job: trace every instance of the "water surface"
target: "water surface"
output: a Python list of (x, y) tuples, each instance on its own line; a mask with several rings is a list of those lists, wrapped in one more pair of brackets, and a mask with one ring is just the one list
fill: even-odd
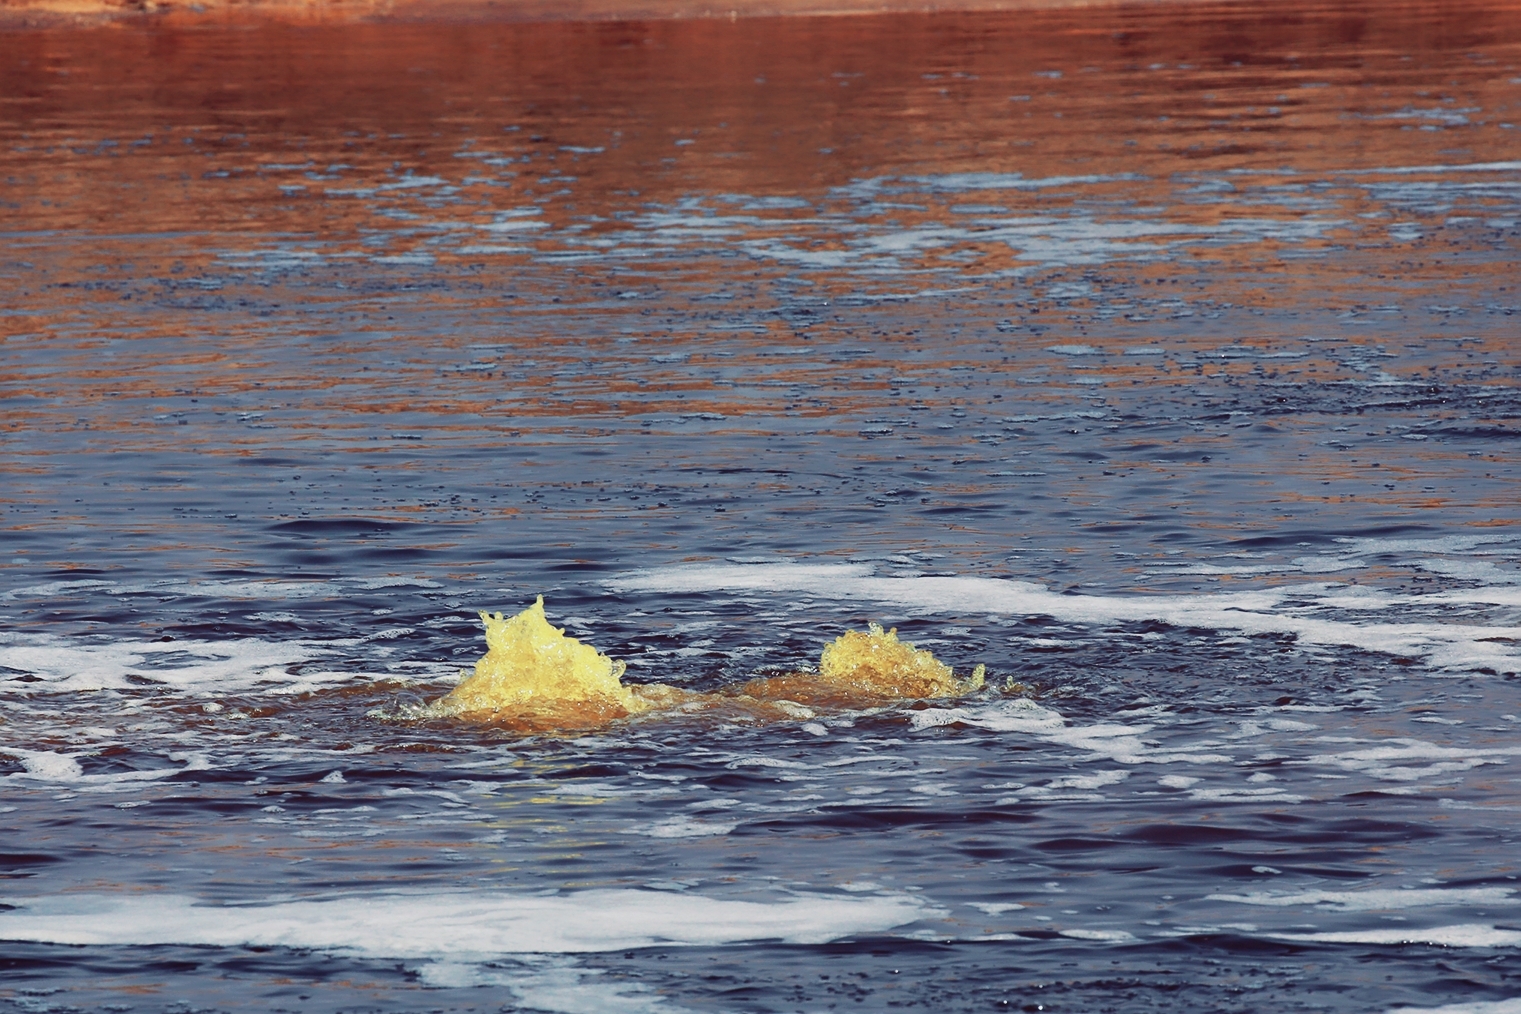
[[(663, 22), (154, 27), (8, 33), (1, 59), (0, 680), (5, 1002), (19, 1010), (880, 1010), (1510, 1011), (1521, 994), (1517, 758), (1521, 751), (1521, 541), (1517, 521), (1521, 29), (1504, 4), (1292, 5)], [(483, 649), (476, 609), (517, 611), (541, 593), (555, 622), (629, 665), (629, 678), (707, 691), (811, 663), (839, 632), (877, 619), (959, 669), (988, 665), (990, 689), (971, 697), (769, 723), (652, 715), (574, 739), (370, 717), (445, 692)]]

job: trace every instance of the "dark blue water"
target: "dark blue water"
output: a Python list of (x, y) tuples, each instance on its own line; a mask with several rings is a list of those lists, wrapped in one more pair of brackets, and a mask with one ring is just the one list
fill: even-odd
[[(1521, 530), (1518, 526), (1521, 31), (1502, 5), (1200, 7), (645, 23), (171, 27), (16, 32), (0, 37), (0, 620), (0, 1000), (17, 1010), (1066, 1011), (1432, 1011), (1508, 1014), (1520, 1005)], [(552, 622), (628, 665), (628, 679), (709, 691), (811, 664), (840, 632), (878, 620), (958, 669), (987, 665), (989, 688), (972, 696), (764, 721), (740, 713), (651, 714), (573, 738), (384, 717), (445, 693), (484, 650), (477, 609), (518, 611), (543, 594)]]

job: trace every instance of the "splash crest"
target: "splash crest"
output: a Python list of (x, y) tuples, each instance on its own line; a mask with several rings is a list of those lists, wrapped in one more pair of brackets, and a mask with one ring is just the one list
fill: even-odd
[(952, 698), (984, 688), (984, 667), (979, 664), (968, 679), (960, 679), (930, 652), (897, 639), (897, 631), (872, 623), (867, 631), (848, 631), (823, 649), (817, 672), (795, 672), (752, 680), (724, 692), (702, 694), (662, 684), (625, 685), (620, 681), (627, 667), (547, 622), (542, 595), (532, 605), (512, 617), (481, 612), (488, 649), (470, 676), (446, 696), (405, 716), (413, 718), (449, 718), (532, 731), (588, 729), (659, 709), (743, 711), (752, 719), (812, 717), (809, 707), (848, 708), (878, 706), (895, 700)]
[(850, 707), (903, 699), (935, 699), (957, 697), (980, 690), (985, 684), (985, 666), (978, 665), (967, 680), (957, 679), (951, 668), (928, 651), (899, 640), (895, 628), (884, 631), (880, 625), (871, 622), (867, 631), (847, 631), (823, 649), (817, 673), (795, 673), (749, 681), (741, 689), (743, 693), (764, 700), (789, 700), (804, 704)]
[(425, 708), (423, 717), (444, 717), (533, 728), (580, 728), (596, 726), (652, 709), (681, 692), (665, 686), (629, 687), (620, 683), (626, 664), (610, 658), (547, 622), (542, 595), (534, 604), (511, 618), (480, 612), (489, 651), (476, 664), (474, 673), (447, 695)]

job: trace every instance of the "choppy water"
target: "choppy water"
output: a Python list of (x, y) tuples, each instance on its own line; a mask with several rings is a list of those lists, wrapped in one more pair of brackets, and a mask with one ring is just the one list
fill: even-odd
[[(1515, 1011), (1521, 1002), (1521, 542), (1517, 506), (1521, 24), (1503, 4), (1138, 8), (671, 23), (172, 27), (6, 34), (0, 54), (0, 349), (0, 861), (0, 997), (12, 1010), (1077, 1011)], [(959, 669), (986, 663), (992, 688), (971, 698), (763, 724), (651, 716), (580, 738), (522, 738), (447, 723), (389, 724), (367, 713), (444, 693), (483, 649), (475, 609), (517, 610), (543, 593), (554, 621), (628, 665), (631, 678), (706, 690), (808, 663), (840, 631), (880, 619)]]

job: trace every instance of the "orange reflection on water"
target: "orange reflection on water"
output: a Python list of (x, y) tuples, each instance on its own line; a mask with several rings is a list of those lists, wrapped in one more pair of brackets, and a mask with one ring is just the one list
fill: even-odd
[[(856, 469), (892, 477), (851, 485), (850, 509), (960, 504), (963, 516), (914, 516), (925, 531), (1001, 535), (1010, 519), (979, 523), (977, 511), (1044, 496), (1095, 509), (1076, 528), (1154, 511), (1168, 497), (1206, 524), (1259, 523), (1225, 502), (1316, 503), (1313, 483), (1368, 482), (1347, 441), (1321, 429), (1330, 391), (1376, 378), (1511, 389), (1518, 350), (1502, 320), (1427, 306), (1514, 306), (1514, 227), (1482, 225), (1509, 216), (1514, 197), (1446, 168), (1516, 159), (1514, 66), (1521, 60), (1521, 25), (1512, 2), (1394, 5), (1351, 2), (1262, 9), (1185, 6), (659, 22), (142, 25), (97, 30), (8, 32), (0, 68), (0, 199), (6, 202), (4, 418), (14, 502), (43, 507), (63, 453), (259, 460), (302, 451), (332, 462), (330, 507), (369, 516), (521, 519), (541, 504), (448, 501), (488, 460), (515, 485), (563, 490), (553, 514), (577, 522), (614, 510), (555, 465), (571, 452), (617, 456), (624, 511), (677, 515), (668, 491), (630, 491), (655, 468), (706, 510), (723, 498), (696, 469), (757, 466), (763, 476), (742, 491), (782, 519), (810, 513)], [(1362, 493), (1420, 509), (1454, 502), (1423, 495), (1452, 458), (1410, 455), (1393, 491)], [(241, 489), (264, 518), (301, 513), (312, 494), (282, 477)], [(420, 484), (436, 468), (446, 490), (360, 495), (351, 474), (380, 462)], [(1463, 495), (1476, 520), (1502, 500), (1503, 477)], [(1414, 345), (1449, 338), (1470, 342), (1433, 366)], [(1428, 206), (1446, 188), (1466, 202), (1451, 225)]]

